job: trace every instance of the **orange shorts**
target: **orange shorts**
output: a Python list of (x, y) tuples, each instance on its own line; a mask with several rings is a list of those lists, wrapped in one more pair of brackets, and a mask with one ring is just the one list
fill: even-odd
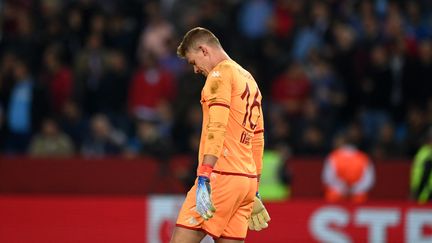
[(246, 238), (248, 226), (248, 220), (252, 211), (257, 185), (257, 179), (244, 175), (221, 174), (214, 171), (211, 175), (210, 182), (212, 190), (212, 198), (216, 211), (211, 219), (206, 221), (195, 211), (196, 203), (196, 195), (197, 181), (187, 194), (186, 198), (180, 211), (176, 224), (176, 226), (194, 230), (200, 230), (205, 232), (214, 238), (224, 238), (236, 240), (243, 240)]

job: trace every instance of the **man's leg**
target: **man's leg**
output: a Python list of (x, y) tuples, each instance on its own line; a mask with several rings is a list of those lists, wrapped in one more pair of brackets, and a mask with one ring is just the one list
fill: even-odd
[(171, 239), (170, 243), (198, 243), (207, 235), (203, 232), (198, 230), (192, 230), (180, 227), (175, 227), (173, 235)]

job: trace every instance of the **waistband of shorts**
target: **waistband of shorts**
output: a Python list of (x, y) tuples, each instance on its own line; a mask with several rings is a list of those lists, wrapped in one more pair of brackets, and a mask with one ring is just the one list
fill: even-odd
[(214, 170), (211, 172), (222, 175), (226, 175), (241, 176), (251, 178), (257, 178), (257, 175), (242, 173), (232, 172), (228, 172), (222, 171)]

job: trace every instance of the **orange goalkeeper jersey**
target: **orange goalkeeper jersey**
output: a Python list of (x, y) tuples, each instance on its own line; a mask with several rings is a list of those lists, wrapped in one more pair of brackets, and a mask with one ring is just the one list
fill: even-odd
[(254, 176), (261, 173), (262, 165), (262, 157), (264, 145), (264, 129), (263, 114), (261, 104), (262, 97), (260, 91), (256, 82), (250, 73), (232, 60), (225, 60), (218, 64), (208, 75), (201, 94), (201, 101), (203, 113), (203, 122), (199, 152), (199, 163), (201, 164), (205, 154), (212, 155), (219, 157), (214, 168), (215, 171)]

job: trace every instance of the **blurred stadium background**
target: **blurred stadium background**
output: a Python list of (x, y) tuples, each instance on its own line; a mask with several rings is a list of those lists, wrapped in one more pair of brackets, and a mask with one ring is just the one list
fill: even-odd
[[(203, 26), (214, 32), (230, 56), (254, 74), (263, 94), (266, 129), (266, 150), (277, 152), (283, 163), (275, 174), (286, 190), (285, 195), (277, 200), (267, 200), (266, 204), (273, 219), (270, 228), (260, 233), (251, 232), (246, 242), (432, 242), (432, 208), (430, 204), (417, 204), (410, 189), (410, 174), (413, 158), (424, 142), (432, 123), (432, 2), (427, 0), (373, 0), (369, 1), (351, 0), (160, 0), (0, 0), (0, 242), (168, 242), (176, 215), (185, 193), (195, 178), (196, 155), (201, 128), (200, 93), (205, 78), (193, 74), (192, 68), (176, 56), (176, 48), (182, 35), (192, 27)], [(341, 203), (331, 204), (324, 201), (321, 172), (324, 161), (339, 136), (345, 136), (371, 157), (376, 171), (376, 180), (366, 204)]]

